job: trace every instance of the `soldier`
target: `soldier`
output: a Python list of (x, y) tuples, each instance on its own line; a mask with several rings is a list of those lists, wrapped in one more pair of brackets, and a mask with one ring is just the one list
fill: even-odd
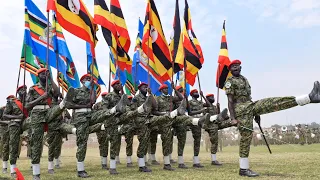
[[(109, 125), (107, 128), (107, 130), (110, 136), (110, 167), (109, 172), (114, 175), (119, 173), (116, 170), (116, 156), (119, 155), (120, 148), (121, 144), (121, 135), (119, 131), (119, 125), (122, 124), (126, 123), (130, 123), (131, 119), (134, 119), (136, 116), (144, 113), (150, 111), (151, 101), (150, 100), (147, 100), (136, 109), (138, 110), (130, 111), (124, 109), (124, 111), (120, 112), (118, 116), (117, 114), (114, 119), (111, 120)], [(119, 102), (120, 99), (124, 99), (124, 98), (128, 101), (125, 101), (125, 105), (129, 104), (127, 97), (125, 94), (121, 95), (122, 85), (121, 85), (119, 80), (114, 80), (111, 84), (113, 91), (107, 94), (106, 97), (106, 101), (104, 101), (103, 106), (103, 107), (107, 109), (111, 109), (115, 104)], [(144, 163), (144, 156), (140, 157), (139, 156), (139, 160), (142, 164), (142, 158)]]
[(241, 60), (233, 60), (228, 67), (231, 72), (232, 76), (228, 78), (225, 84), (225, 88), (228, 99), (228, 105), (230, 113), (230, 120), (238, 121), (239, 125), (238, 125), (241, 136), (240, 145), (240, 166), (239, 175), (251, 177), (258, 176), (258, 174), (249, 169), (249, 162), (248, 158), (250, 149), (250, 144), (252, 139), (253, 119), (258, 123), (260, 123), (260, 115), (274, 112), (294, 107), (298, 105), (302, 106), (311, 103), (320, 103), (320, 84), (317, 80), (314, 84), (313, 89), (310, 94), (305, 95), (298, 97), (291, 96), (285, 97), (281, 97), (267, 98), (263, 99), (253, 102), (251, 96), (251, 87), (248, 81), (245, 77), (240, 74), (241, 70)]
[[(101, 163), (102, 169), (107, 170), (108, 170), (107, 164), (107, 160), (109, 145), (109, 137), (107, 131), (98, 131), (97, 133), (96, 131), (97, 138), (99, 145), (99, 150), (101, 159)], [(96, 110), (103, 109), (102, 104), (104, 100), (105, 102), (105, 97), (108, 93), (106, 92), (101, 93), (102, 101), (97, 103), (93, 106), (93, 109)]]
[(16, 162), (19, 155), (20, 136), (21, 132), (21, 125), (24, 118), (28, 117), (28, 113), (26, 109), (23, 107), (23, 103), (25, 100), (26, 93), (27, 91), (27, 87), (25, 86), (21, 86), (17, 88), (17, 94), (20, 96), (17, 98), (12, 98), (8, 99), (5, 110), (3, 116), (4, 119), (8, 119), (10, 121), (9, 126), (9, 135), (10, 163), (10, 169), (11, 175), (14, 179), (16, 177), (16, 173), (14, 169), (15, 167), (16, 169)]
[[(127, 167), (133, 167), (132, 158), (131, 158), (133, 150), (133, 139), (136, 132), (134, 128), (134, 123), (129, 123), (123, 126), (122, 127), (120, 131), (123, 132), (120, 134), (124, 134), (125, 138), (126, 146), (127, 163)], [(130, 100), (130, 105), (128, 106), (132, 106), (132, 96), (128, 96), (129, 102)], [(140, 88), (140, 85), (137, 87)]]
[[(4, 106), (0, 108), (0, 117), (2, 122), (0, 125), (1, 138), (2, 150), (2, 154), (3, 168), (2, 173), (5, 174), (7, 173), (8, 162), (7, 162), (9, 158), (9, 134), (8, 121), (4, 121), (3, 116), (5, 110), (5, 106)], [(15, 98), (13, 97), (15, 96), (11, 95), (7, 97), (7, 101), (10, 101), (10, 99)]]

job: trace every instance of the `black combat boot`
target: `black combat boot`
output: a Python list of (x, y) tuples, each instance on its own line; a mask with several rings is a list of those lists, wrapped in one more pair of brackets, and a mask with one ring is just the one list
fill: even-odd
[(129, 105), (129, 100), (126, 94), (123, 94), (121, 97), (120, 101), (117, 103), (116, 108), (116, 112), (121, 113), (125, 113), (126, 111), (126, 107), (128, 103)]
[(40, 180), (40, 174), (36, 175), (33, 175), (33, 180)]
[(3, 174), (7, 174), (7, 168), (3, 168), (2, 172)]
[(170, 164), (165, 164), (163, 168), (164, 170), (173, 171), (176, 169), (172, 168)]
[(180, 164), (179, 163), (178, 168), (184, 169), (188, 169), (188, 167), (184, 164)]
[(61, 168), (59, 164), (55, 165), (56, 170), (57, 169), (60, 169)]
[(109, 167), (108, 169), (107, 164), (102, 164), (102, 169), (107, 170), (109, 170)]
[(17, 178), (16, 172), (12, 173), (11, 172), (11, 177), (15, 179)]
[(240, 169), (239, 171), (239, 175), (242, 176), (252, 177), (256, 177), (260, 175), (259, 174), (252, 171), (253, 170), (247, 169)]
[(154, 160), (153, 159), (151, 164), (154, 165), (160, 165), (160, 163), (158, 161)]
[(111, 175), (115, 175), (119, 174), (116, 169), (111, 169), (110, 167), (109, 172)]
[(127, 163), (127, 167), (131, 168), (132, 166), (133, 168), (133, 163)]
[(210, 122), (210, 115), (211, 114), (207, 113), (205, 115), (200, 118), (198, 122), (198, 126), (202, 128), (204, 125), (208, 125)]
[(142, 167), (139, 167), (139, 172), (152, 172), (152, 170), (147, 168), (146, 166)]
[(86, 171), (78, 171), (78, 177), (83, 178), (88, 178), (89, 176)]
[(320, 85), (319, 81), (315, 81), (314, 84), (314, 86), (310, 94), (309, 93), (310, 103), (320, 103)]
[(204, 166), (199, 163), (200, 164), (193, 164), (193, 167), (196, 168), (204, 168)]
[(143, 104), (144, 113), (150, 113), (152, 109), (152, 97), (150, 97), (154, 95), (151, 95), (147, 97), (145, 102)]
[(225, 110), (224, 108), (220, 114), (218, 114), (217, 119), (217, 121), (222, 121), (228, 118), (228, 110), (226, 107)]
[(48, 174), (54, 174), (54, 170), (52, 169), (48, 169)]
[(179, 116), (180, 115), (184, 115), (186, 111), (187, 103), (186, 104), (186, 99), (184, 98), (181, 102), (180, 106), (177, 108), (177, 113), (178, 111), (177, 115)]
[(215, 160), (216, 161), (212, 161), (211, 164), (211, 165), (222, 166), (222, 165), (219, 161)]

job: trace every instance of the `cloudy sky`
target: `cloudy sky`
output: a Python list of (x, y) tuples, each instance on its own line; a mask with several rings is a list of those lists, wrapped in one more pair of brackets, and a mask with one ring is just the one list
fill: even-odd
[[(218, 94), (215, 85), (216, 68), (220, 45), (222, 22), (227, 19), (226, 24), (227, 39), (229, 50), (230, 59), (240, 59), (243, 63), (243, 73), (248, 79), (252, 87), (252, 98), (256, 100), (266, 97), (289, 96), (302, 95), (310, 92), (314, 81), (320, 79), (319, 62), (320, 52), (320, 2), (316, 0), (267, 0), (263, 1), (257, 0), (212, 0), (208, 1), (188, 0), (191, 11), (193, 27), (203, 49), (205, 61), (204, 65), (200, 72), (201, 85), (204, 92)], [(6, 1), (0, 8), (0, 51), (3, 63), (1, 67), (2, 87), (0, 91), (0, 102), (5, 106), (5, 99), (9, 94), (13, 94), (15, 91), (24, 30), (24, 4), (19, 1)], [(320, 117), (319, 105), (308, 105), (284, 111), (262, 116), (262, 126), (268, 126), (274, 124), (287, 124), (320, 122)], [(144, 21), (146, 5), (146, 0), (120, 0), (132, 43), (129, 55), (133, 55), (134, 44), (137, 33), (139, 16)], [(86, 59), (85, 42), (64, 31), (68, 45), (80, 75), (86, 72)], [(175, 0), (155, 0), (167, 40), (169, 40), (172, 28)], [(100, 31), (98, 34), (99, 42), (96, 49), (97, 58), (101, 75), (105, 82), (108, 83), (108, 48)], [(46, 8), (46, 0), (33, 0), (44, 13)], [(220, 101), (222, 107), (226, 107), (227, 103), (225, 93), (220, 90)], [(93, 14), (93, 0), (83, 0), (92, 14)], [(184, 0), (180, 0), (180, 12), (182, 17), (184, 6)], [(27, 84), (31, 86), (31, 79), (27, 75)], [(107, 0), (107, 5), (111, 1)], [(199, 87), (195, 83), (195, 88)]]

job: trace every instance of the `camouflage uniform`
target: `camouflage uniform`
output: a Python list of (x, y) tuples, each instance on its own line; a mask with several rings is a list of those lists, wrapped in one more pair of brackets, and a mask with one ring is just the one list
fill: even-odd
[[(21, 127), (22, 119), (11, 119), (9, 125), (9, 143), (10, 155), (11, 173), (15, 173), (14, 169), (16, 166), (16, 162), (19, 155), (19, 146), (21, 145), (20, 141)], [(12, 100), (8, 100), (7, 103), (6, 108), (4, 112), (4, 114), (8, 115), (12, 115), (17, 116), (24, 114), (23, 113), (16, 103)], [(22, 103), (20, 100), (19, 101)]]
[[(211, 123), (207, 126), (203, 128), (208, 132), (210, 140), (211, 146), (211, 154), (212, 156), (216, 154), (218, 149), (218, 140), (219, 136), (218, 135), (219, 125), (223, 124), (221, 123), (223, 122), (216, 122), (216, 121)], [(207, 107), (206, 112), (210, 114), (210, 116), (216, 115), (218, 114), (218, 110), (216, 106), (214, 105), (209, 105), (211, 106)], [(211, 160), (213, 161), (216, 160), (215, 158)]]
[[(225, 84), (226, 95), (233, 95), (235, 112), (235, 118), (241, 122), (239, 129), (241, 136), (240, 145), (240, 149), (239, 153), (241, 158), (248, 158), (250, 149), (250, 145), (252, 138), (252, 131), (246, 129), (244, 128), (253, 129), (253, 121), (254, 117), (259, 115), (266, 114), (286, 109), (294, 107), (298, 105), (294, 96), (288, 97), (279, 97), (267, 98), (256, 101), (253, 102), (251, 96), (251, 87), (248, 81), (244, 76), (240, 75), (239, 77), (232, 76), (228, 78)], [(246, 127), (241, 129), (241, 126)]]
[[(2, 125), (1, 123), (0, 128), (1, 136), (2, 152), (3, 169), (4, 173), (7, 171), (7, 162), (9, 159), (9, 129), (8, 125)], [(0, 115), (1, 121), (4, 121), (2, 117), (2, 116), (6, 110), (5, 107), (2, 107), (0, 110)]]

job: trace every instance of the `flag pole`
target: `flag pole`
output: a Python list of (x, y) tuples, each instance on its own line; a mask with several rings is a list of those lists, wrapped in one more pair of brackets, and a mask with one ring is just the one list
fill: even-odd
[[(95, 46), (95, 37), (94, 35), (93, 44), (90, 45), (90, 49), (94, 50), (90, 53), (92, 54), (92, 60), (90, 69), (91, 73), (90, 71), (91, 77), (91, 82), (90, 97), (90, 103), (92, 106), (93, 102), (91, 96), (92, 98), (92, 96), (94, 85), (93, 77), (94, 79), (93, 72), (93, 66), (95, 65), (95, 61), (94, 54), (96, 53), (92, 52), (95, 51), (95, 47), (92, 48), (91, 46), (93, 46), (91, 45)], [(88, 59), (87, 62), (88, 64)]]
[[(119, 75), (118, 76), (120, 82), (121, 87), (122, 85), (122, 84), (120, 80), (120, 70), (118, 60), (118, 52), (116, 51), (115, 50), (116, 54), (116, 60), (118, 69), (116, 71), (118, 72), (115, 72)], [(121, 94), (124, 94), (124, 91), (122, 86), (121, 90)]]
[[(57, 50), (55, 50), (56, 59), (56, 63), (57, 75), (57, 79), (59, 92), (60, 92), (60, 88), (59, 77), (59, 62), (58, 64), (59, 56)], [(57, 37), (56, 26), (56, 21), (54, 21), (54, 32)], [(53, 14), (52, 17), (53, 20), (55, 18)], [(63, 87), (62, 90), (63, 92)]]
[[(134, 78), (134, 93), (135, 91), (134, 96), (136, 94), (137, 88), (137, 82), (136, 84), (137, 78), (137, 69), (138, 63), (136, 60), (135, 64), (136, 63), (135, 67)], [(138, 48), (139, 52), (137, 53), (140, 53), (140, 48), (139, 50)]]
[[(201, 85), (200, 81), (199, 72), (197, 73), (197, 77), (199, 88), (200, 93), (202, 90), (201, 89)], [(202, 95), (201, 97), (201, 102), (202, 100)]]
[[(109, 53), (109, 75), (108, 88), (108, 93), (110, 93), (111, 87), (111, 53)], [(111, 49), (110, 50), (111, 52)]]
[[(48, 67), (49, 61), (49, 49), (50, 41), (49, 43), (50, 38), (49, 36), (50, 32), (50, 28), (49, 15), (49, 11), (47, 11), (47, 44), (46, 59), (46, 67), (48, 71), (49, 69), (49, 65)], [(46, 76), (46, 92), (48, 92), (48, 76)]]
[[(17, 81), (17, 85), (16, 90), (19, 86), (20, 76), (21, 69), (21, 65), (19, 65), (19, 68)], [(16, 97), (17, 95), (17, 90), (15, 95)]]
[(217, 100), (216, 104), (219, 104), (219, 97), (220, 83), (220, 76), (219, 78), (220, 70), (220, 64), (218, 64), (218, 75), (217, 80), (218, 78), (217, 82), (218, 80), (217, 85)]

